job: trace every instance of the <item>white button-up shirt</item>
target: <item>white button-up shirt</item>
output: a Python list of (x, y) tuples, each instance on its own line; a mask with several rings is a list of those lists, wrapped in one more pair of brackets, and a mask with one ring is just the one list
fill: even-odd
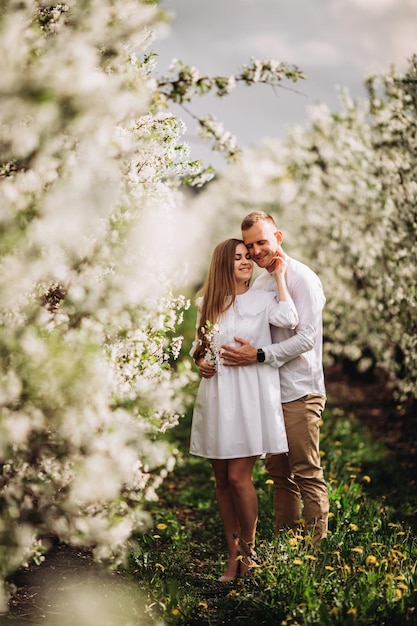
[[(326, 395), (322, 359), (322, 345), (323, 341), (322, 320), (322, 312), (325, 302), (325, 297), (320, 279), (308, 266), (287, 256), (288, 263), (286, 277), (288, 288), (297, 310), (300, 321), (294, 330), (271, 326), (273, 344), (262, 347), (265, 353), (265, 362), (280, 369), (281, 392), (282, 402), (289, 402), (310, 394)], [(263, 289), (276, 292), (276, 282), (273, 275), (264, 270), (253, 284), (253, 289)]]

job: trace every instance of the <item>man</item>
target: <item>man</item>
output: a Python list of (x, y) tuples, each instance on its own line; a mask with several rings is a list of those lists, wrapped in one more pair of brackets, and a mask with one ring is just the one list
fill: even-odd
[(265, 270), (253, 284), (254, 289), (276, 290), (272, 272), (279, 257), (285, 255), (288, 262), (286, 276), (289, 291), (299, 314), (299, 324), (295, 330), (270, 327), (274, 344), (267, 346), (254, 346), (238, 337), (234, 337), (241, 347), (222, 346), (224, 365), (235, 366), (249, 365), (258, 361), (280, 368), (281, 393), (283, 410), (289, 446), (289, 454), (267, 455), (266, 468), (274, 482), (274, 502), (276, 529), (277, 533), (287, 527), (295, 532), (300, 525), (302, 500), (306, 531), (311, 531), (313, 546), (326, 536), (329, 508), (328, 493), (322, 470), (319, 449), (319, 426), (325, 403), (325, 390), (322, 360), (322, 312), (325, 302), (322, 285), (317, 275), (305, 265), (286, 255), (282, 249), (283, 234), (278, 229), (271, 215), (263, 212), (253, 212), (244, 218), (241, 226), (243, 239), (254, 261)]

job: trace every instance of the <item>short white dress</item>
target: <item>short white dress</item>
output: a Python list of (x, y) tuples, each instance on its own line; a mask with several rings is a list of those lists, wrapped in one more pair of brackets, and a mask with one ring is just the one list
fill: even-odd
[[(288, 446), (281, 404), (279, 370), (263, 362), (245, 366), (224, 366), (219, 358), (216, 373), (211, 379), (201, 379), (195, 403), (191, 429), (190, 454), (211, 459), (228, 459), (262, 455), (266, 453), (283, 453), (288, 451)], [(270, 324), (293, 329), (299, 321), (293, 303), (279, 302), (273, 292), (249, 289), (245, 294), (237, 295), (233, 306), (229, 308), (221, 319), (214, 340), (218, 349), (223, 344), (239, 346), (234, 340), (235, 336), (245, 339), (258, 348), (271, 344)], [(201, 306), (201, 297), (196, 303), (197, 307)], [(191, 353), (197, 345), (195, 341)]]

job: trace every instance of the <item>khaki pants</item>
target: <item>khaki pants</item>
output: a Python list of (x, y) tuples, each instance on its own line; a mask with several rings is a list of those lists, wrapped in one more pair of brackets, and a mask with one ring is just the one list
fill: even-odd
[(329, 509), (328, 493), (322, 470), (319, 449), (319, 427), (322, 413), (325, 403), (325, 398), (315, 394), (310, 394), (294, 401), (282, 404), (289, 448), (288, 454), (266, 455), (266, 468), (274, 482), (274, 504), (276, 529), (277, 533), (286, 528), (296, 531), (300, 527), (301, 509), (301, 499), (304, 506), (305, 529), (312, 532), (313, 541), (315, 545), (326, 535)]

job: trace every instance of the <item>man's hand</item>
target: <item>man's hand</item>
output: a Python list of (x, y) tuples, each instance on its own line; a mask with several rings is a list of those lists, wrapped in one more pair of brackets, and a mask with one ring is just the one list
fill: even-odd
[(242, 345), (238, 348), (226, 345), (221, 346), (222, 349), (221, 356), (223, 364), (227, 366), (240, 366), (253, 364), (257, 362), (257, 348), (253, 347), (250, 343), (243, 339), (238, 337), (234, 337), (235, 341)]
[(201, 376), (204, 378), (208, 379), (212, 377), (213, 377), (216, 372), (216, 368), (211, 365), (208, 363), (202, 358), (197, 361), (196, 365), (200, 371)]

